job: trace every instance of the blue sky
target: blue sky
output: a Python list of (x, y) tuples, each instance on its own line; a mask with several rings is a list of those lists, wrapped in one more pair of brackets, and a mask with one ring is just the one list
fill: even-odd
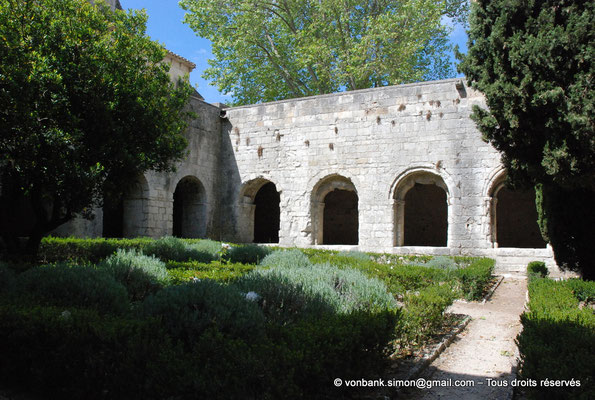
[[(190, 80), (208, 103), (218, 102), (225, 103), (232, 98), (219, 93), (216, 88), (200, 77), (204, 70), (208, 67), (207, 60), (212, 57), (210, 41), (199, 37), (186, 25), (182, 22), (184, 17), (184, 12), (178, 5), (178, 0), (119, 0), (124, 9), (146, 9), (149, 16), (147, 30), (149, 36), (165, 45), (168, 49), (196, 64), (196, 68), (190, 75)], [(451, 40), (454, 44), (458, 44), (464, 52), (467, 36), (461, 27), (457, 26), (451, 36)]]

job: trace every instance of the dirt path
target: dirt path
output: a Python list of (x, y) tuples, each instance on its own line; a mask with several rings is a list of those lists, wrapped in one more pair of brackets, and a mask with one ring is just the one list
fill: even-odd
[(471, 315), (472, 320), (467, 327), (441, 355), (423, 372), (420, 378), (432, 381), (436, 385), (443, 384), (448, 386), (443, 387), (439, 386), (428, 389), (414, 389), (404, 393), (405, 398), (419, 400), (452, 399), (479, 399), (483, 400), (494, 399), (510, 399), (512, 395), (512, 382), (515, 378), (516, 360), (518, 356), (514, 341), (521, 328), (519, 317), (523, 310), (526, 297), (526, 279), (522, 277), (506, 277), (486, 304), (455, 302), (449, 312)]

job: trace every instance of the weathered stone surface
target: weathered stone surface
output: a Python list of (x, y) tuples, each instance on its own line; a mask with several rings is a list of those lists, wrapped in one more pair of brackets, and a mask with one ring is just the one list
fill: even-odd
[[(358, 250), (405, 254), (418, 253), (441, 255), (482, 255), (501, 258), (520, 257), (515, 263), (533, 259), (544, 259), (553, 267), (552, 249), (498, 249), (495, 226), (496, 220), (494, 195), (503, 183), (504, 173), (498, 152), (483, 141), (470, 116), (472, 104), (485, 105), (484, 96), (468, 88), (457, 90), (458, 79), (447, 80), (348, 92), (223, 109), (193, 98), (190, 105), (199, 118), (191, 122), (186, 136), (189, 142), (188, 155), (175, 174), (146, 173), (146, 196), (137, 206), (145, 225), (129, 235), (159, 236), (172, 233), (173, 216), (173, 195), (179, 180), (191, 176), (204, 186), (206, 217), (192, 223), (205, 225), (199, 231), (211, 238), (237, 242), (252, 242), (254, 235), (255, 197), (261, 187), (272, 181), (280, 195), (279, 244), (287, 246), (324, 246), (323, 219), (326, 195), (335, 189), (355, 192), (358, 200)], [(406, 193), (416, 185), (435, 185), (446, 193), (447, 215), (446, 247), (404, 246), (404, 219), (421, 216), (406, 216)], [(507, 262), (498, 262), (506, 270)]]

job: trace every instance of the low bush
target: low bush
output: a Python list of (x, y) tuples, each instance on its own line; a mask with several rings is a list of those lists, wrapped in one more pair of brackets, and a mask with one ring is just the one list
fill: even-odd
[(444, 256), (437, 256), (421, 265), (430, 268), (435, 268), (449, 271), (458, 269), (458, 266), (453, 258)]
[(417, 292), (410, 292), (404, 296), (404, 308), (400, 326), (400, 339), (398, 343), (401, 347), (420, 344), (437, 331), (442, 325), (446, 308), (451, 305), (456, 298), (456, 294), (449, 285), (444, 285), (436, 284), (422, 289)]
[[(564, 281), (555, 281), (545, 278), (533, 278), (529, 283), (529, 297), (528, 310), (520, 316), (523, 328), (517, 339), (521, 361), (520, 378), (531, 379), (540, 383), (535, 387), (526, 388), (531, 398), (563, 398), (582, 399), (595, 398), (595, 316), (589, 307), (579, 308), (579, 301), (573, 292), (573, 286), (578, 284)], [(547, 379), (580, 382), (580, 386), (560, 387), (540, 385), (542, 381)]]
[(107, 239), (103, 238), (91, 239), (67, 238), (58, 238), (49, 236), (42, 239), (38, 253), (38, 257), (44, 262), (56, 262), (69, 260), (80, 262), (90, 262), (95, 263), (115, 253), (117, 249), (132, 249), (141, 250), (153, 240), (148, 238), (126, 239)]
[(250, 244), (249, 245), (233, 246), (229, 251), (226, 258), (233, 263), (254, 264), (258, 264), (262, 260), (270, 253), (271, 253), (271, 249), (267, 247)]
[(226, 283), (231, 282), (253, 270), (255, 266), (250, 264), (232, 263), (214, 261), (210, 263), (201, 263), (193, 261), (187, 262), (174, 262), (172, 261), (167, 263), (168, 273), (173, 284), (185, 283), (197, 279), (209, 279)]
[(337, 257), (343, 257), (355, 260), (362, 261), (370, 261), (371, 259), (370, 255), (366, 253), (358, 251), (354, 251), (353, 250), (349, 251), (342, 251), (338, 253), (337, 252)]
[(533, 261), (528, 264), (527, 269), (529, 279), (536, 278), (534, 277), (544, 278), (548, 276), (549, 272), (546, 266), (545, 262), (539, 261)]
[(272, 399), (282, 397), (282, 387), (292, 391), (292, 382), (284, 377), (291, 374), (279, 368), (275, 347), (262, 340), (248, 342), (224, 335), (211, 326), (199, 336), (193, 337), (192, 345), (186, 348), (173, 342), (156, 319), (143, 319), (100, 315), (93, 311), (73, 309), (66, 316), (61, 308), (12, 306), (0, 308), (0, 381), (11, 386), (19, 386), (38, 393), (44, 398), (69, 399), (167, 399), (190, 400), (198, 398), (219, 399)]
[(191, 249), (201, 253), (205, 253), (210, 255), (213, 260), (216, 260), (222, 252), (222, 243), (220, 242), (207, 239), (194, 240), (190, 240), (186, 239), (185, 241)]
[(305, 268), (297, 268), (283, 267), (267, 269), (258, 269), (238, 280), (235, 285), (244, 292), (255, 292), (261, 297), (264, 310), (268, 317), (282, 323), (330, 312), (338, 314), (347, 314), (358, 311), (370, 312), (396, 309), (396, 301), (387, 291), (386, 286), (378, 279), (368, 277), (360, 271), (349, 269), (341, 269), (327, 264), (325, 265), (315, 265)]
[(11, 268), (10, 269), (6, 263), (0, 262), (0, 296), (9, 292), (13, 290), (15, 284), (16, 278), (15, 272)]
[(169, 277), (165, 264), (161, 261), (153, 256), (147, 256), (135, 250), (117, 250), (117, 253), (107, 258), (98, 265), (99, 268), (104, 270), (114, 277), (114, 279), (125, 286), (132, 301), (139, 301), (168, 283)]
[(159, 239), (154, 240), (145, 245), (143, 250), (145, 254), (152, 255), (159, 258), (164, 261), (188, 261), (192, 260), (202, 262), (211, 262), (214, 258), (211, 254), (206, 251), (200, 250), (178, 238), (170, 236), (166, 236)]
[(155, 317), (159, 319), (166, 330), (172, 337), (190, 345), (195, 338), (211, 327), (216, 327), (218, 331), (239, 338), (251, 339), (263, 334), (264, 326), (264, 316), (256, 304), (248, 300), (237, 289), (209, 280), (204, 280), (196, 282), (167, 287), (146, 298), (141, 307), (141, 315), (148, 317)]
[(60, 264), (36, 267), (22, 273), (17, 278), (14, 294), (17, 299), (31, 303), (51, 306), (74, 307), (83, 307), (97, 310), (106, 313), (122, 314), (129, 310), (130, 306), (126, 289), (123, 285), (117, 282), (106, 272), (83, 266), (73, 266), (64, 263)]
[(276, 250), (272, 252), (262, 259), (260, 265), (264, 266), (273, 267), (292, 267), (296, 268), (305, 267), (312, 265), (309, 259), (303, 252), (298, 249), (292, 249), (288, 250)]
[(595, 302), (595, 281), (586, 281), (577, 278), (573, 278), (566, 281), (566, 286), (572, 290), (574, 296), (580, 301), (588, 303), (592, 303)]
[(475, 260), (467, 267), (456, 270), (455, 274), (461, 294), (466, 300), (477, 300), (481, 299), (490, 283), (492, 282), (495, 262), (493, 259), (483, 258)]

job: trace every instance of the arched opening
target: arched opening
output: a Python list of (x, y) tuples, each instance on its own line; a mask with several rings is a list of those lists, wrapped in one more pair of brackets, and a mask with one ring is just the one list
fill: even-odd
[(129, 237), (144, 236), (147, 234), (148, 222), (149, 217), (147, 208), (148, 196), (148, 184), (144, 176), (139, 176), (136, 181), (129, 187), (124, 196), (122, 202), (122, 237)]
[(103, 222), (102, 236), (115, 238), (143, 236), (146, 232), (148, 221), (148, 216), (146, 206), (148, 195), (148, 184), (144, 176), (140, 175), (121, 195), (106, 196), (104, 199), (102, 223)]
[(258, 191), (254, 198), (254, 243), (279, 243), (280, 214), (280, 195), (275, 186), (271, 181), (263, 185)]
[(508, 188), (502, 183), (497, 186), (492, 195), (492, 239), (495, 247), (534, 248), (545, 248), (547, 244), (543, 239), (537, 223), (537, 214), (535, 202), (535, 191), (532, 189), (525, 190)]
[(411, 174), (400, 180), (396, 187), (395, 194), (395, 246), (419, 246), (446, 247), (448, 243), (448, 189), (441, 176), (425, 171), (419, 171)]
[(314, 244), (330, 244), (357, 245), (359, 241), (358, 197), (356, 189), (350, 179), (337, 175), (332, 175), (318, 182), (313, 191), (312, 200), (312, 221)]
[(204, 187), (196, 177), (188, 176), (180, 180), (176, 187), (173, 196), (173, 235), (177, 237), (188, 238), (198, 238), (205, 237), (206, 233), (206, 195)]
[(324, 199), (323, 236), (323, 244), (333, 244), (358, 245), (358, 197), (356, 193), (352, 191), (337, 189), (327, 194)]
[(447, 231), (448, 227), (447, 214), (447, 205), (446, 194), (444, 190), (433, 184), (423, 184), (417, 183), (405, 194), (404, 227), (404, 246), (424, 246), (443, 247), (447, 246)]

